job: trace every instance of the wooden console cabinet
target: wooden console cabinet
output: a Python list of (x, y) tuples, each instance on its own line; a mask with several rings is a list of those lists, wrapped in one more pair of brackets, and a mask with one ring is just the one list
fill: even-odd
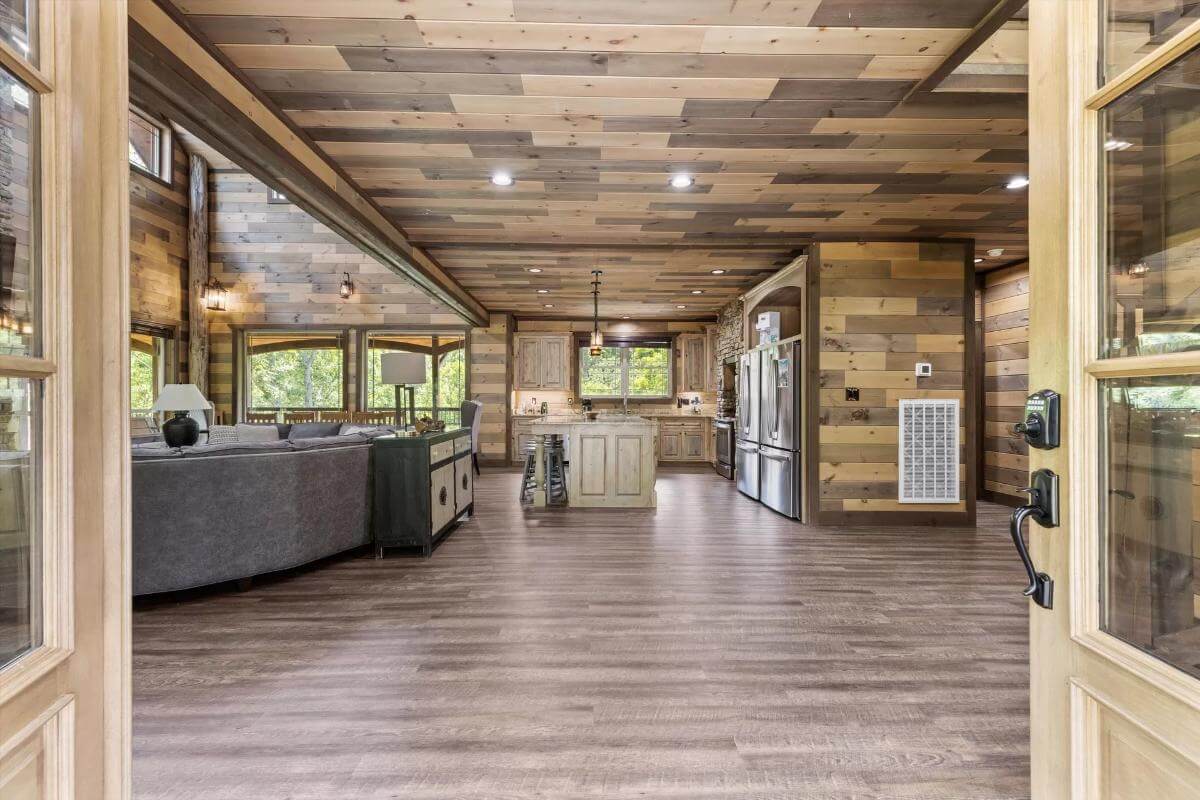
[(414, 437), (385, 437), (373, 440), (374, 491), (372, 524), (377, 557), (382, 557), (385, 547), (419, 548), (423, 556), (430, 556), (434, 547), (458, 522), (473, 512), (473, 480), (469, 429), (462, 428), (439, 433)]

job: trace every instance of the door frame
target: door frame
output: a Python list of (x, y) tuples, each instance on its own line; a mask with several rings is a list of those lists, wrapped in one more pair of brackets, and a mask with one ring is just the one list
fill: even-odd
[(1036, 564), (1058, 580), (1054, 610), (1030, 606), (1031, 720), (1031, 787), (1034, 800), (1089, 800), (1100, 793), (1110, 725), (1121, 726), (1150, 743), (1157, 759), (1177, 756), (1193, 767), (1200, 764), (1200, 681), (1104, 631), (1100, 624), (1102, 522), (1099, 500), (1101, 455), (1100, 381), (1107, 378), (1200, 373), (1200, 352), (1128, 358), (1098, 359), (1102, 265), (1100, 109), (1200, 43), (1200, 21), (1194, 23), (1101, 87), (1099, 70), (1102, 0), (1031, 0), (1029, 32), (1030, 72), (1030, 390), (1052, 388), (1064, 394), (1063, 446), (1055, 450), (1030, 450), (1030, 469), (1052, 468), (1062, 479), (1062, 527), (1048, 530), (1034, 525), (1028, 535)]

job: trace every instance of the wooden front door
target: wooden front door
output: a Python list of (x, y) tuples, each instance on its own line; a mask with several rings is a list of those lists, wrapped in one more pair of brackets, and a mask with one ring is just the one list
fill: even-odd
[(1030, 604), (1032, 788), (1036, 800), (1182, 800), (1200, 796), (1200, 194), (1200, 29), (1194, 3), (1138, 0), (1034, 0), (1030, 4), (1030, 390), (1052, 389), (1063, 396), (1062, 446), (1030, 451), (1031, 470), (1051, 470), (1059, 480), (1060, 526), (1047, 528), (1030, 521), (1027, 532), (1040, 590), (1053, 581), (1053, 593), (1038, 591), (1048, 608)]
[(129, 705), (128, 452), (129, 445), (128, 172), (126, 9), (125, 0), (31, 0), (0, 3), (0, 796), (6, 800), (116, 800), (129, 797)]

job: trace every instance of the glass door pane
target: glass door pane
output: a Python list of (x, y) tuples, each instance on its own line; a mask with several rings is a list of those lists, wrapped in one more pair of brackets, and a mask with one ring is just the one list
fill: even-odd
[(0, 668), (39, 646), (43, 638), (41, 619), (41, 544), (38, 496), (39, 469), (36, 456), (39, 438), (37, 389), (35, 381), (13, 378), (0, 378)]
[(1200, 466), (1200, 376), (1114, 379), (1102, 383), (1103, 447), (1107, 465), (1103, 478), (1105, 544), (1103, 555), (1101, 618), (1102, 629), (1200, 678), (1200, 623), (1196, 620), (1200, 601)]
[(1101, 112), (1105, 208), (1104, 326), (1101, 357), (1132, 356), (1200, 349), (1200, 52), (1193, 51), (1119, 98)]
[(1101, 77), (1101, 83), (1107, 82), (1119, 74), (1200, 17), (1200, 3), (1193, 0), (1108, 0), (1102, 27), (1102, 48), (1104, 55), (1104, 73)]

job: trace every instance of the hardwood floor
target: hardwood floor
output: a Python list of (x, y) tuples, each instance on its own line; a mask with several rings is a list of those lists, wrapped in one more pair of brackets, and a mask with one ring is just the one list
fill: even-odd
[(1007, 800), (1028, 797), (1027, 612), (1022, 572), (1004, 528), (1005, 508), (981, 505), (979, 529), (825, 529), (799, 526), (739, 496), (733, 486), (707, 469), (661, 473), (658, 511), (520, 510), (515, 503), (517, 474), (486, 470), (477, 483), (477, 516), (454, 533), (430, 560), (347, 558), (257, 585), (246, 593), (226, 591), (140, 608), (134, 614), (135, 797), (139, 800), (287, 800), (584, 798), (698, 800)]

